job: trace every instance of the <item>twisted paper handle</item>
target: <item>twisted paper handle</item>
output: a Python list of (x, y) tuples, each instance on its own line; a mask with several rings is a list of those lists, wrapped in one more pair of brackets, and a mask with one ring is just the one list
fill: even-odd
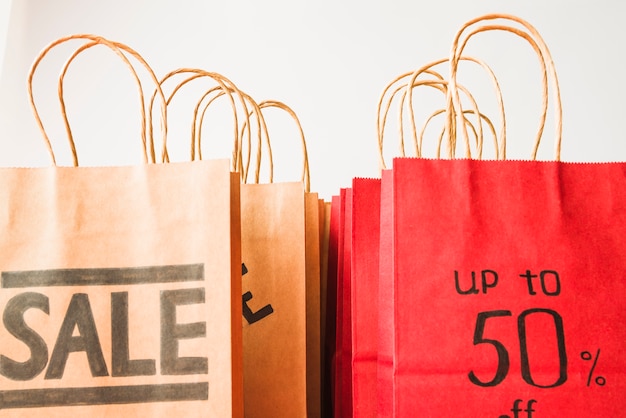
[[(300, 135), (303, 155), (303, 168), (301, 180), (304, 184), (306, 193), (310, 191), (310, 173), (306, 140), (302, 126), (296, 113), (288, 106), (282, 102), (274, 100), (268, 100), (258, 103), (259, 110), (273, 107), (283, 110), (289, 114), (296, 124)], [(266, 144), (268, 152), (269, 168), (269, 182), (273, 183), (273, 162), (271, 142), (266, 125), (265, 119), (261, 113), (261, 120), (266, 137)], [(261, 165), (259, 159), (255, 168), (255, 183), (259, 183)], [(244, 129), (247, 129), (246, 125), (244, 123)]]
[[(462, 56), (458, 60), (469, 61), (479, 65), (484, 70), (491, 80), (496, 97), (501, 122), (500, 135), (500, 142), (494, 134), (495, 153), (496, 159), (503, 154), (503, 148), (506, 141), (506, 123), (504, 106), (501, 88), (493, 71), (484, 61), (472, 57)], [(482, 124), (483, 120), (493, 129), (493, 125), (490, 119), (483, 114), (479, 112), (476, 101), (470, 91), (466, 88), (457, 84), (456, 89), (462, 91), (469, 99), (472, 107), (472, 111), (464, 111), (461, 123), (465, 130), (468, 125), (476, 133), (473, 124), (466, 118), (465, 114), (472, 114), (476, 117), (478, 129), (476, 135), (478, 135), (476, 157), (482, 159), (483, 129)], [(409, 85), (413, 84), (422, 72), (422, 70), (426, 71), (434, 66), (447, 62), (447, 60), (444, 59), (434, 62), (423, 68), (414, 72), (409, 81)], [(411, 117), (413, 135), (415, 136), (415, 120), (412, 106), (408, 106)], [(466, 158), (473, 158), (470, 148), (469, 141), (466, 135)], [(450, 87), (450, 83), (446, 82), (442, 91), (447, 98)], [(423, 137), (423, 133), (431, 118), (428, 118), (420, 134), (420, 148)], [(409, 105), (412, 101), (413, 89), (409, 89), (407, 93)], [(454, 111), (449, 105), (443, 109), (448, 115)], [(437, 158), (440, 158), (440, 145), (438, 151)], [(456, 128), (456, 124), (452, 124), (452, 131)], [(447, 125), (443, 130), (444, 134), (447, 129)], [(444, 79), (441, 75), (437, 74), (439, 78)]]
[[(458, 92), (456, 88), (457, 82), (458, 63), (470, 38), (479, 33), (495, 30), (509, 32), (522, 38), (528, 42), (538, 56), (542, 71), (543, 99), (539, 128), (532, 152), (531, 158), (535, 160), (543, 132), (547, 115), (548, 103), (548, 79), (552, 80), (555, 112), (555, 159), (560, 161), (560, 154), (562, 131), (562, 107), (558, 79), (553, 61), (548, 48), (542, 37), (532, 25), (519, 17), (503, 14), (490, 14), (470, 20), (458, 31), (454, 39), (450, 55), (450, 88), (447, 95), (448, 108), (454, 109), (448, 114), (447, 127), (451, 137), (449, 153), (453, 157), (455, 152), (456, 142), (455, 118), (459, 119), (463, 112)], [(491, 24), (472, 29), (470, 33), (463, 37), (465, 31), (476, 24), (493, 20), (503, 20), (516, 23), (522, 26), (524, 30), (509, 25), (497, 24)], [(467, 142), (467, 133), (465, 125), (461, 123), (463, 136)], [(506, 143), (505, 141), (502, 157), (506, 159)]]
[[(257, 128), (257, 144), (256, 163), (260, 165), (262, 140), (263, 133), (267, 139), (267, 128), (262, 118), (261, 111), (257, 103), (247, 94), (240, 91), (243, 98), (250, 107), (250, 111), (244, 120), (241, 128), (235, 136), (239, 138), (236, 142), (236, 147), (233, 152), (236, 168), (240, 171), (243, 182), (247, 182), (251, 157), (251, 132), (247, 131), (248, 122), (250, 121), (250, 117), (254, 116)], [(195, 148), (200, 159), (202, 159), (202, 141), (204, 122), (207, 110), (216, 100), (229, 93), (219, 88), (212, 88), (205, 93), (198, 102), (194, 110), (194, 115), (192, 125), (192, 143), (195, 144)], [(213, 93), (217, 93), (207, 101), (198, 117), (199, 110), (204, 100)], [(243, 152), (243, 137), (247, 138), (245, 150), (246, 154), (244, 159)]]
[[(130, 62), (125, 53), (131, 54), (148, 72), (152, 80), (155, 84), (162, 103), (161, 110), (161, 119), (162, 141), (165, 150), (167, 138), (167, 111), (163, 94), (153, 71), (141, 55), (131, 48), (121, 43), (110, 41), (100, 36), (88, 34), (76, 34), (57, 39), (47, 46), (39, 53), (31, 67), (28, 77), (28, 92), (31, 108), (47, 147), (53, 164), (56, 165), (56, 160), (52, 145), (35, 104), (32, 86), (34, 75), (40, 63), (50, 50), (63, 43), (73, 40), (80, 39), (90, 41), (77, 49), (65, 63), (58, 80), (58, 92), (62, 115), (68, 138), (74, 166), (78, 166), (79, 162), (74, 139), (68, 119), (64, 95), (63, 83), (69, 66), (77, 56), (86, 50), (97, 45), (105, 45), (119, 56), (132, 73), (138, 88), (141, 113), (141, 135), (144, 153), (143, 157), (145, 162), (155, 162), (154, 157), (149, 161), (147, 151), (146, 123), (148, 122), (152, 134), (152, 122), (151, 112), (146, 116), (143, 89), (141, 82), (134, 67)], [(153, 143), (151, 134), (150, 136), (149, 143)]]
[[(403, 109), (406, 104), (410, 117), (415, 157), (422, 157), (422, 150), (424, 131), (433, 118), (441, 114), (448, 114), (454, 110), (450, 104), (447, 108), (437, 110), (427, 119), (418, 136), (413, 108), (413, 89), (420, 86), (426, 86), (440, 90), (446, 98), (451, 84), (432, 68), (436, 66), (448, 62), (447, 58), (429, 63), (415, 71), (405, 73), (397, 77), (386, 86), (381, 95), (378, 104), (377, 128), (379, 149), (380, 165), (382, 169), (386, 168), (383, 153), (384, 130), (390, 107), (392, 102), (398, 93), (402, 93), (400, 97), (398, 114), (399, 140), (399, 156), (405, 157)], [(472, 110), (464, 111), (462, 123), (470, 127), (474, 134), (478, 158), (482, 158), (483, 140), (483, 122), (488, 125), (494, 137), (495, 153), (497, 159), (502, 147), (499, 143), (493, 124), (489, 118), (479, 111), (476, 101), (470, 91), (464, 87), (458, 84), (454, 87), (463, 92), (468, 98), (472, 105)], [(481, 66), (491, 78), (496, 95), (500, 111), (501, 127), (500, 131), (502, 139), (505, 131), (505, 123), (504, 108), (501, 90), (493, 72), (489, 66), (482, 61), (471, 57), (461, 57), (460, 59), (471, 61)], [(446, 130), (450, 131), (451, 127), (446, 125), (439, 139), (437, 158), (440, 157), (441, 144)], [(476, 119), (476, 126), (467, 118), (467, 114), (473, 114)], [(433, 78), (417, 80), (421, 75), (429, 75)], [(467, 141), (467, 148), (469, 153), (470, 146)], [(456, 123), (456, 119), (452, 119), (452, 124)]]
[[(225, 95), (229, 100), (233, 114), (233, 121), (234, 137), (232, 165), (231, 170), (240, 172), (243, 178), (244, 172), (241, 168), (241, 155), (242, 139), (239, 135), (239, 114), (235, 98), (240, 104), (243, 110), (244, 118), (248, 122), (250, 115), (248, 107), (251, 103), (248, 96), (237, 88), (235, 84), (223, 75), (196, 68), (180, 68), (166, 74), (159, 82), (160, 86), (164, 86), (165, 82), (177, 75), (182, 74), (187, 75), (187, 78), (177, 84), (169, 95), (166, 101), (167, 105), (170, 105), (173, 99), (182, 87), (194, 80), (206, 78), (217, 83), (215, 87), (208, 89), (201, 98), (194, 109), (191, 136), (190, 156), (191, 160), (195, 160), (196, 156), (201, 159), (202, 157), (199, 139), (196, 138), (197, 134), (196, 123), (198, 110), (203, 100), (213, 93), (217, 92), (219, 97)], [(164, 162), (169, 162), (169, 156), (166, 148), (160, 159)], [(152, 109), (153, 104), (156, 93), (156, 90), (150, 101), (150, 109)], [(248, 135), (247, 141), (249, 145), (251, 141)], [(209, 103), (213, 102), (213, 98)]]

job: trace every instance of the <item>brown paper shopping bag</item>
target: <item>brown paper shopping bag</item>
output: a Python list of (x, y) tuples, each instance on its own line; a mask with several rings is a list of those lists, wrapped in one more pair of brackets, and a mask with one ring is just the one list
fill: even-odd
[[(279, 107), (290, 113), (297, 123), (302, 139), (304, 158), (302, 182), (272, 183), (272, 171), (269, 184), (243, 184), (241, 191), (242, 213), (242, 257), (248, 271), (243, 278), (244, 312), (248, 309), (249, 318), (244, 314), (244, 399), (247, 417), (298, 416), (321, 417), (320, 286), (320, 206), (317, 194), (308, 192), (309, 186), (308, 158), (302, 129), (295, 113), (281, 102), (267, 101), (259, 103), (259, 108)], [(258, 165), (254, 179), (258, 179)]]
[(301, 183), (284, 183), (280, 184), (252, 184), (242, 185), (242, 236), (247, 237), (242, 243), (243, 261), (247, 269), (243, 277), (244, 303), (244, 381), (246, 416), (307, 416), (307, 308), (306, 299), (307, 285), (306, 276), (307, 226), (306, 217), (307, 205)]
[[(230, 172), (228, 160), (162, 165), (144, 165), (125, 167), (92, 167), (8, 168), (0, 170), (1, 223), (0, 254), (0, 306), (4, 314), (0, 330), (0, 406), (5, 416), (143, 416), (242, 417), (241, 324), (241, 275), (238, 177)], [(122, 53), (122, 46), (97, 37), (82, 37)]]
[[(233, 167), (240, 170), (244, 182), (241, 186), (243, 342), (244, 409), (246, 417), (305, 416), (319, 417), (321, 413), (320, 319), (320, 233), (323, 219), (319, 214), (320, 203), (316, 193), (308, 193), (309, 181), (308, 162), (302, 129), (294, 112), (284, 104), (274, 101), (256, 102), (248, 95), (227, 82), (225, 77), (204, 70), (183, 69), (170, 72), (171, 77), (181, 73), (188, 73), (188, 77), (174, 88), (174, 92), (200, 74), (216, 80), (217, 84), (201, 92), (200, 99), (193, 109), (191, 158), (201, 159), (205, 116), (208, 108), (220, 97), (231, 101), (232, 115), (236, 128), (233, 155)], [(301, 182), (273, 183), (273, 163), (265, 119), (261, 109), (277, 107), (288, 112), (296, 120), (302, 139), (304, 156), (303, 177)], [(259, 184), (261, 168), (261, 149), (263, 136), (266, 140), (264, 155), (269, 167), (269, 184)], [(256, 151), (254, 173), (249, 173), (251, 158), (251, 133), (255, 127)], [(253, 183), (244, 183), (249, 178)]]

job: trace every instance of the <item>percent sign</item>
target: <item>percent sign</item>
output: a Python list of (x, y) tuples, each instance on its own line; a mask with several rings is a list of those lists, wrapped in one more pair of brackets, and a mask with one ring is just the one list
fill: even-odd
[[(600, 353), (600, 349), (596, 351), (595, 359), (589, 351), (585, 351), (581, 352), (581, 358), (585, 361), (589, 361), (593, 359), (593, 364), (589, 372), (587, 382), (587, 386), (590, 386), (591, 380), (593, 376), (594, 372)], [(602, 386), (606, 385), (606, 379), (602, 376), (597, 376), (594, 380), (597, 385)]]

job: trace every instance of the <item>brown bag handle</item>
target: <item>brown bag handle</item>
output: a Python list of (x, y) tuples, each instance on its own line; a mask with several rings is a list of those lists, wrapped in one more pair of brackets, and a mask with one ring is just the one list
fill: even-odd
[[(502, 145), (498, 141), (498, 136), (494, 125), (490, 118), (479, 112), (478, 115), (480, 118), (488, 127), (494, 140), (494, 145), (496, 152), (496, 159), (499, 159), (499, 149)], [(478, 160), (482, 158), (482, 143), (480, 139), (481, 136), (470, 119), (465, 116), (464, 119), (466, 125), (471, 129), (477, 145)], [(418, 136), (420, 147), (423, 141), (424, 132), (431, 121), (436, 117), (447, 112), (449, 110), (444, 108), (434, 112), (427, 118), (422, 127)], [(436, 159), (441, 158), (441, 150), (446, 131), (446, 127), (444, 126), (439, 134)], [(464, 114), (470, 114), (475, 115), (475, 110), (472, 109), (468, 110), (464, 110)]]
[[(288, 113), (294, 121), (299, 131), (303, 155), (303, 168), (301, 180), (304, 184), (305, 192), (310, 192), (310, 171), (308, 158), (308, 154), (305, 135), (300, 121), (295, 111), (284, 103), (276, 100), (267, 100), (257, 103), (260, 110), (273, 107), (278, 108)], [(273, 161), (271, 144), (265, 120), (261, 111), (261, 122), (264, 128), (263, 129), (266, 135), (266, 144), (268, 152), (269, 168), (269, 183), (273, 183)], [(255, 183), (259, 182), (261, 163), (258, 159), (255, 168)], [(244, 129), (247, 129), (247, 125), (244, 124)]]
[[(466, 124), (470, 125), (475, 134), (477, 152), (478, 158), (482, 157), (483, 138), (482, 121), (481, 114), (478, 109), (477, 104), (472, 94), (464, 86), (458, 85), (456, 87), (464, 92), (471, 102), (473, 110), (465, 113), (475, 115), (478, 120), (478, 132), (466, 116), (464, 119)], [(423, 81), (416, 81), (410, 81), (407, 85), (406, 91), (402, 99), (404, 102), (404, 96), (409, 96), (414, 88), (423, 85), (433, 87), (441, 91), (445, 95), (449, 83), (445, 80), (431, 81), (427, 80)], [(428, 123), (432, 118), (429, 117), (418, 139), (416, 133), (415, 120), (412, 103), (412, 97), (410, 97), (408, 106), (411, 118), (412, 126), (412, 130), (414, 134), (414, 142), (417, 157), (422, 157), (421, 152), (423, 140), (423, 133)], [(440, 152), (442, 139), (441, 137), (437, 149), (437, 158), (440, 158)], [(399, 110), (400, 119), (399, 123), (402, 127), (402, 109)], [(496, 154), (497, 152), (497, 138), (496, 140)], [(411, 88), (407, 87), (412, 84)]]
[[(449, 79), (451, 87), (447, 97), (448, 107), (454, 109), (448, 116), (447, 124), (450, 130), (450, 155), (454, 156), (456, 140), (455, 124), (452, 119), (457, 118), (463, 113), (458, 93), (455, 89), (459, 61), (465, 47), (470, 38), (479, 33), (493, 30), (509, 32), (521, 37), (529, 43), (537, 55), (542, 69), (543, 101), (539, 127), (531, 158), (535, 159), (543, 132), (547, 115), (548, 103), (548, 77), (552, 82), (554, 98), (556, 138), (555, 145), (555, 159), (560, 161), (560, 154), (562, 131), (562, 107), (558, 79), (552, 58), (545, 42), (537, 30), (528, 22), (518, 17), (504, 14), (489, 14), (471, 20), (464, 24), (455, 36), (450, 55), (450, 75)], [(496, 24), (485, 25), (473, 30), (463, 38), (464, 31), (476, 24), (497, 19), (518, 23), (526, 30), (522, 30), (510, 25)], [(463, 124), (461, 124), (464, 137), (468, 136)], [(506, 159), (506, 142), (502, 157)]]
[[(248, 114), (241, 128), (235, 136), (239, 135), (237, 143), (241, 145), (233, 151), (236, 161), (235, 165), (241, 174), (242, 182), (247, 182), (251, 157), (251, 132), (246, 132), (246, 128), (251, 116), (255, 116), (257, 128), (257, 165), (260, 164), (261, 154), (261, 148), (263, 132), (267, 138), (267, 128), (262, 121), (261, 111), (257, 103), (246, 93), (240, 91), (243, 98), (252, 109)], [(192, 141), (195, 145), (199, 158), (202, 159), (202, 133), (206, 113), (211, 104), (228, 93), (224, 91), (221, 88), (217, 87), (209, 90), (204, 94), (198, 102), (194, 110), (194, 115), (192, 125)], [(217, 93), (204, 106), (198, 118), (199, 110), (205, 98), (213, 93)], [(247, 139), (246, 155), (244, 160), (243, 153), (243, 141), (244, 135)]]
[[(220, 91), (228, 97), (233, 112), (234, 128), (234, 134), (235, 138), (233, 147), (232, 170), (237, 171), (243, 176), (243, 171), (240, 170), (241, 159), (240, 154), (242, 140), (239, 136), (239, 120), (237, 107), (234, 96), (236, 96), (243, 110), (245, 120), (249, 119), (248, 103), (246, 103), (245, 94), (239, 90), (235, 84), (223, 75), (196, 68), (179, 68), (168, 73), (159, 81), (160, 87), (169, 79), (179, 74), (186, 74), (188, 77), (176, 85), (166, 100), (168, 107), (178, 91), (184, 86), (190, 82), (202, 78), (207, 78), (215, 81), (218, 85), (215, 90), (211, 89), (208, 91)], [(196, 159), (196, 141), (195, 137), (196, 133), (195, 124), (196, 113), (194, 113), (194, 121), (192, 125), (192, 138), (190, 150), (191, 161)], [(169, 162), (169, 156), (165, 148), (161, 158), (162, 162)], [(153, 93), (150, 103), (150, 110), (152, 108), (156, 92)], [(199, 150), (198, 158), (202, 158)], [(252, 141), (248, 138), (248, 144)], [(202, 98), (197, 106), (202, 102)]]
[[(495, 135), (495, 155), (497, 160), (502, 155), (506, 141), (506, 120), (502, 92), (498, 81), (492, 69), (484, 61), (468, 56), (460, 56), (459, 60), (472, 62), (480, 66), (484, 70), (491, 80), (496, 97), (501, 122), (500, 135), (500, 141)], [(470, 91), (466, 88), (457, 84), (455, 88), (462, 91), (469, 100), (472, 106), (472, 111), (467, 112), (463, 111), (463, 120), (467, 121), (465, 114), (472, 114), (477, 118), (478, 134), (480, 141), (477, 142), (477, 158), (482, 159), (483, 130), (482, 123), (483, 119), (488, 125), (492, 125), (491, 120), (479, 111), (475, 100)], [(412, 106), (409, 106), (409, 112), (411, 116), (412, 127), (414, 138), (415, 136), (415, 123)], [(465, 135), (466, 143), (466, 158), (473, 158), (467, 137)], [(413, 83), (421, 73), (421, 70), (417, 70), (413, 74), (408, 84)], [(433, 62), (429, 66), (429, 68), (450, 61), (445, 59)], [(449, 104), (445, 109), (448, 116), (455, 111)], [(409, 103), (412, 103), (412, 89), (409, 89), (407, 93)], [(449, 80), (443, 92), (447, 96), (450, 86)], [(470, 126), (474, 129), (472, 124), (464, 122), (463, 127)], [(453, 124), (452, 128), (454, 129), (456, 120), (452, 118)], [(423, 133), (424, 127), (420, 136), (420, 143)], [(430, 120), (429, 118), (424, 126), (426, 126)], [(446, 132), (447, 126), (442, 130)], [(441, 158), (439, 153), (436, 158)]]
[(58, 80), (58, 92), (62, 115), (70, 146), (74, 166), (79, 166), (78, 157), (74, 140), (67, 115), (64, 97), (63, 82), (70, 64), (79, 54), (96, 45), (104, 45), (116, 53), (131, 70), (138, 88), (141, 105), (141, 134), (144, 150), (144, 162), (148, 162), (146, 130), (146, 119), (152, 128), (151, 112), (146, 118), (143, 90), (140, 80), (135, 69), (124, 52), (128, 53), (140, 62), (146, 69), (155, 84), (162, 100), (161, 117), (162, 140), (165, 147), (167, 135), (167, 120), (166, 109), (162, 92), (158, 86), (158, 81), (151, 68), (139, 53), (122, 43), (110, 41), (100, 36), (85, 34), (76, 34), (58, 39), (44, 48), (36, 58), (31, 67), (28, 77), (28, 91), (31, 108), (45, 142), (54, 165), (56, 165), (56, 160), (52, 146), (34, 101), (33, 88), (33, 78), (39, 64), (51, 49), (70, 40), (80, 39), (92, 41), (78, 48), (65, 63)]
[[(422, 147), (424, 131), (429, 122), (436, 116), (444, 112), (451, 113), (451, 107), (437, 111), (427, 119), (418, 136), (415, 121), (415, 117), (412, 105), (413, 101), (413, 89), (420, 86), (429, 86), (437, 89), (446, 95), (449, 88), (449, 82), (440, 74), (432, 68), (448, 61), (447, 59), (441, 59), (430, 63), (413, 72), (407, 72), (397, 77), (388, 84), (381, 95), (378, 104), (378, 114), (377, 123), (380, 163), (382, 169), (386, 168), (383, 153), (383, 142), (384, 130), (389, 110), (396, 94), (402, 91), (398, 113), (399, 119), (398, 123), (400, 143), (399, 155), (404, 157), (404, 134), (403, 109), (406, 102), (409, 111), (415, 152), (415, 157), (422, 157)], [(496, 159), (499, 155), (501, 148), (491, 120), (481, 113), (473, 96), (466, 88), (457, 84), (456, 88), (462, 91), (468, 98), (472, 104), (472, 110), (464, 112), (464, 124), (468, 124), (475, 134), (478, 158), (482, 158), (483, 131), (482, 122), (487, 123), (494, 135)], [(474, 62), (484, 68), (492, 80), (499, 106), (502, 126), (500, 132), (504, 135), (505, 117), (501, 90), (493, 72), (489, 66), (482, 61), (471, 57), (461, 57), (460, 59)], [(465, 114), (473, 114), (477, 119), (477, 130)], [(417, 80), (422, 74), (429, 74), (434, 78), (423, 80)], [(441, 143), (444, 134), (440, 135), (437, 158), (440, 158)], [(395, 84), (396, 88), (391, 93), (385, 105), (383, 105), (385, 98)], [(398, 87), (398, 82), (407, 81)], [(443, 132), (450, 128), (446, 125)], [(457, 122), (453, 118), (452, 123)], [(467, 145), (469, 151), (469, 143)]]

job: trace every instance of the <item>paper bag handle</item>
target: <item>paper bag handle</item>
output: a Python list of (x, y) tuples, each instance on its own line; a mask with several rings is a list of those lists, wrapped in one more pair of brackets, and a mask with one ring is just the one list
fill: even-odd
[[(470, 38), (479, 33), (494, 30), (510, 32), (526, 40), (533, 48), (538, 57), (542, 67), (543, 101), (540, 123), (531, 158), (535, 159), (544, 129), (548, 105), (548, 77), (552, 80), (554, 98), (556, 138), (555, 145), (555, 159), (560, 161), (560, 154), (562, 131), (562, 107), (558, 79), (553, 61), (549, 50), (545, 42), (537, 30), (528, 22), (518, 17), (505, 14), (489, 14), (471, 20), (464, 24), (455, 36), (450, 55), (450, 83), (451, 87), (448, 92), (448, 106), (455, 110), (449, 114), (447, 123), (451, 131), (451, 146), (450, 153), (454, 157), (456, 136), (452, 119), (463, 113), (458, 93), (455, 88), (459, 60)], [(511, 26), (503, 25), (486, 25), (473, 30), (462, 39), (463, 32), (471, 26), (480, 22), (498, 19), (507, 20), (521, 24), (528, 32)], [(467, 137), (466, 127), (462, 124), (463, 136)], [(503, 157), (506, 158), (506, 147), (505, 145)]]
[[(468, 114), (474, 114), (478, 120), (478, 132), (474, 127), (470, 120), (464, 116), (464, 123), (471, 127), (475, 135), (476, 144), (478, 159), (482, 158), (483, 140), (482, 119), (483, 114), (479, 112), (474, 96), (464, 87), (457, 84), (457, 88), (463, 91), (472, 103), (472, 110), (465, 112)], [(412, 104), (412, 98), (410, 98), (408, 107), (411, 115), (412, 129), (414, 133), (414, 139), (416, 154), (419, 158), (422, 156), (421, 152), (423, 141), (423, 134), (428, 123), (433, 119), (432, 115), (427, 120), (420, 133), (419, 138), (416, 134), (415, 119)], [(410, 94), (414, 88), (422, 84), (437, 88), (445, 95), (448, 85), (447, 80), (433, 81), (422, 81), (415, 80), (406, 85), (413, 84), (413, 88), (407, 88), (407, 92)], [(440, 158), (441, 143), (444, 137), (440, 137), (439, 144), (437, 148), (437, 158)], [(403, 123), (402, 116), (402, 109), (400, 108), (399, 113), (400, 119), (399, 123), (401, 127)], [(498, 152), (498, 143), (496, 138), (496, 156)], [(437, 110), (434, 114), (438, 114)], [(447, 109), (442, 110), (447, 112)], [(403, 102), (405, 95), (403, 95)], [(445, 134), (445, 125), (444, 132)]]
[[(506, 120), (502, 92), (498, 81), (491, 67), (481, 60), (470, 56), (460, 56), (458, 60), (469, 61), (479, 65), (484, 70), (491, 80), (496, 97), (501, 122), (500, 135), (500, 142), (495, 136), (495, 156), (497, 160), (503, 154), (506, 141)], [(468, 112), (463, 111), (463, 120), (466, 120), (465, 113), (473, 114), (477, 118), (478, 132), (480, 140), (477, 152), (478, 159), (482, 159), (482, 141), (483, 137), (482, 124), (483, 119), (488, 125), (492, 125), (491, 120), (483, 114), (479, 112), (475, 99), (468, 89), (457, 84), (455, 87), (457, 96), (460, 89), (468, 98), (472, 106), (472, 111)], [(415, 138), (415, 121), (413, 109), (411, 105), (412, 101), (413, 90), (409, 88), (408, 93), (409, 111), (411, 118), (413, 134)], [(422, 68), (414, 72), (408, 84), (413, 83), (419, 76), (422, 72)], [(447, 59), (441, 59), (430, 64), (429, 68), (450, 61)], [(467, 153), (466, 158), (472, 158), (469, 142), (465, 135)], [(448, 116), (455, 112), (448, 102), (445, 110)], [(426, 126), (432, 118), (428, 118), (420, 135), (420, 143)], [(444, 93), (447, 97), (450, 88), (450, 84), (448, 80)], [(456, 127), (454, 118), (452, 118), (453, 123), (451, 128), (452, 132)], [(464, 129), (468, 126), (473, 126), (464, 122)], [(438, 152), (437, 158), (441, 157)], [(444, 132), (448, 129), (446, 125)], [(439, 153), (440, 147), (437, 148)], [(439, 75), (442, 80), (444, 78)], [(454, 136), (450, 136), (451, 140)]]
[[(39, 64), (51, 49), (63, 43), (77, 39), (89, 40), (92, 41), (78, 48), (64, 64), (58, 83), (58, 92), (62, 115), (70, 146), (74, 167), (79, 165), (75, 143), (67, 115), (63, 91), (64, 78), (71, 63), (80, 53), (96, 45), (102, 45), (106, 46), (118, 55), (131, 70), (138, 88), (141, 104), (141, 136), (144, 148), (144, 162), (149, 162), (146, 150), (147, 145), (146, 132), (146, 120), (150, 121), (150, 126), (152, 127), (151, 113), (146, 118), (143, 90), (141, 83), (135, 69), (124, 53), (128, 53), (140, 62), (147, 70), (151, 78), (157, 85), (157, 89), (164, 104), (163, 94), (158, 85), (158, 81), (152, 69), (138, 52), (121, 43), (110, 41), (100, 36), (88, 34), (76, 34), (57, 39), (44, 48), (36, 58), (31, 67), (28, 77), (28, 92), (31, 108), (54, 165), (56, 165), (56, 158), (49, 138), (45, 129), (34, 100), (32, 83), (34, 75)], [(162, 140), (165, 148), (167, 134), (167, 122), (166, 108), (163, 103), (161, 109), (161, 118)]]
[[(241, 173), (242, 182), (247, 182), (248, 175), (251, 157), (251, 132), (246, 132), (246, 128), (249, 121), (250, 116), (254, 115), (256, 120), (257, 128), (257, 164), (260, 164), (262, 138), (264, 132), (267, 139), (267, 127), (262, 121), (261, 111), (257, 103), (246, 93), (240, 91), (245, 101), (250, 105), (252, 110), (248, 113), (239, 133), (234, 135), (240, 139), (236, 141), (235, 148), (233, 152), (236, 170)], [(202, 132), (204, 124), (204, 120), (207, 110), (214, 101), (226, 94), (220, 87), (215, 87), (207, 91), (198, 102), (194, 110), (194, 115), (192, 125), (192, 144), (195, 144), (195, 148), (200, 159), (202, 159)], [(218, 92), (204, 106), (198, 118), (198, 113), (204, 99), (214, 92)], [(243, 151), (243, 138), (245, 134), (247, 141), (246, 156), (244, 164)], [(196, 153), (192, 152), (192, 159)]]
[[(434, 112), (427, 120), (422, 128), (418, 137), (412, 105), (413, 88), (420, 86), (428, 86), (436, 88), (447, 95), (449, 84), (440, 74), (433, 70), (434, 67), (448, 61), (448, 59), (441, 59), (430, 63), (413, 72), (407, 72), (397, 77), (388, 84), (381, 95), (378, 104), (377, 130), (378, 134), (380, 165), (382, 169), (386, 168), (383, 153), (383, 142), (384, 130), (389, 110), (395, 95), (401, 91), (403, 92), (399, 105), (399, 130), (400, 146), (399, 155), (404, 158), (403, 108), (405, 101), (408, 102), (415, 152), (415, 157), (423, 157), (421, 152), (425, 128), (434, 117), (444, 112), (452, 112), (451, 107)], [(475, 133), (479, 159), (482, 155), (482, 146), (483, 140), (482, 121), (486, 122), (494, 135), (496, 159), (501, 152), (502, 147), (497, 138), (491, 120), (479, 111), (475, 99), (467, 89), (457, 84), (456, 88), (464, 92), (472, 104), (472, 111), (466, 111), (465, 114), (474, 114), (477, 118), (478, 132), (465, 116), (464, 123), (468, 124)], [(501, 89), (493, 72), (487, 64), (480, 60), (470, 57), (463, 57), (459, 59), (475, 62), (484, 68), (492, 80), (497, 99), (500, 112), (501, 125), (500, 134), (502, 138), (505, 132), (505, 117)], [(390, 95), (383, 110), (383, 104), (385, 97), (392, 87), (402, 80), (408, 78), (407, 82), (396, 88)], [(423, 74), (431, 74), (435, 79), (418, 80), (418, 77)], [(440, 150), (443, 137), (440, 135), (437, 158), (440, 158)], [(443, 130), (449, 129), (446, 125)], [(452, 123), (456, 123), (453, 118)]]
[[(490, 118), (479, 112), (479, 116), (487, 125), (494, 139), (494, 143), (496, 152), (496, 159), (499, 159), (499, 148), (501, 148), (501, 143), (498, 142), (498, 136), (494, 125)], [(448, 109), (443, 108), (432, 113), (427, 119), (423, 125), (418, 136), (420, 145), (422, 144), (424, 132), (429, 124), (433, 119), (441, 114), (448, 112)], [(464, 116), (464, 120), (467, 126), (469, 126), (472, 132), (478, 146), (478, 159), (481, 159), (482, 155), (482, 144), (480, 141), (480, 136), (470, 119)], [(446, 131), (446, 127), (444, 125), (439, 135), (436, 159), (441, 158), (441, 150)], [(475, 110), (471, 109), (472, 110), (464, 110), (464, 114), (470, 114), (475, 115)]]
[[(237, 108), (233, 94), (238, 98), (243, 109), (246, 120), (250, 119), (247, 105), (243, 94), (232, 81), (220, 74), (196, 68), (179, 68), (168, 73), (159, 82), (160, 87), (169, 79), (179, 74), (188, 74), (189, 76), (180, 83), (176, 85), (166, 101), (168, 106), (177, 92), (186, 84), (194, 80), (202, 78), (208, 78), (214, 80), (218, 85), (218, 89), (225, 93), (228, 97), (233, 111), (235, 139), (233, 149), (232, 171), (238, 171), (240, 159), (239, 155), (241, 147), (241, 138), (239, 138), (239, 122)], [(190, 150), (191, 160), (195, 160), (195, 140), (193, 139), (195, 134), (195, 129), (192, 128), (192, 141)], [(165, 148), (161, 158), (163, 162), (169, 162), (169, 156)], [(150, 103), (150, 111), (152, 108), (156, 92), (152, 96)], [(247, 142), (250, 143), (250, 137)]]
[[(289, 114), (296, 124), (299, 132), (302, 146), (303, 158), (303, 168), (301, 180), (304, 184), (305, 192), (310, 192), (310, 173), (306, 140), (302, 126), (296, 113), (289, 106), (282, 102), (274, 100), (266, 100), (258, 103), (258, 108), (263, 109), (273, 107), (283, 110)], [(266, 135), (269, 160), (270, 167), (269, 174), (269, 182), (273, 183), (273, 160), (270, 139), (266, 125), (265, 118), (261, 115), (261, 119)], [(258, 160), (255, 169), (255, 183), (259, 183), (261, 164)], [(245, 123), (243, 129), (247, 129)]]

